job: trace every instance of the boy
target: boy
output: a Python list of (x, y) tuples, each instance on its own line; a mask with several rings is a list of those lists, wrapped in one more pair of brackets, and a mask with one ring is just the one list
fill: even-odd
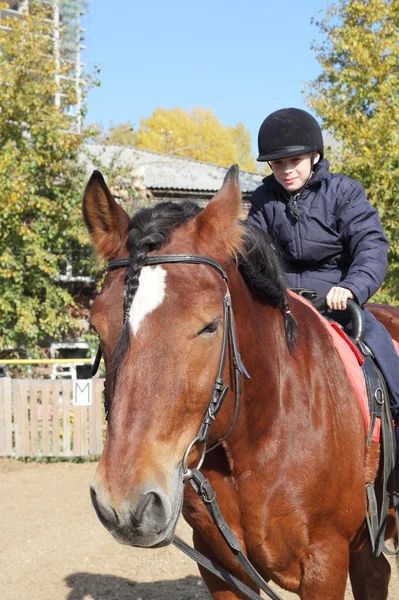
[[(361, 306), (381, 287), (388, 265), (387, 258), (388, 244), (376, 209), (367, 200), (361, 183), (343, 175), (329, 173), (329, 162), (324, 159), (324, 147), (322, 133), (317, 121), (307, 112), (296, 108), (275, 111), (265, 119), (260, 129), (258, 138), (259, 152), (258, 161), (267, 161), (273, 173), (263, 180), (263, 184), (253, 192), (248, 220), (271, 234), (280, 246), (284, 260), (284, 268), (289, 288), (314, 288), (320, 296), (325, 296), (328, 308), (335, 311), (345, 310), (348, 299), (355, 299)], [(387, 330), (368, 311), (364, 311), (366, 329), (365, 342), (373, 352), (390, 389), (392, 414), (395, 418), (399, 416), (399, 358)], [(345, 319), (334, 313), (334, 319), (345, 324)]]

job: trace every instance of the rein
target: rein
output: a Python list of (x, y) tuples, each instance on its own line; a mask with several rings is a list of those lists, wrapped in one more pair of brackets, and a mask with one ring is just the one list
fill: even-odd
[[(240, 398), (240, 381), (241, 375), (250, 376), (243, 363), (238, 348), (234, 318), (227, 274), (218, 262), (205, 256), (185, 254), (172, 254), (149, 256), (143, 262), (143, 266), (180, 263), (191, 264), (203, 264), (209, 266), (218, 272), (226, 284), (223, 312), (223, 334), (221, 356), (217, 373), (208, 407), (197, 434), (188, 446), (182, 461), (183, 479), (189, 482), (195, 491), (203, 501), (225, 541), (241, 566), (254, 583), (266, 593), (272, 600), (281, 600), (280, 596), (274, 591), (256, 570), (242, 551), (239, 543), (224, 519), (216, 500), (216, 495), (208, 480), (199, 470), (203, 463), (206, 453), (214, 449), (222, 443), (232, 431), (237, 417)], [(232, 420), (225, 434), (214, 445), (207, 449), (207, 444), (210, 428), (222, 406), (230, 386), (224, 384), (223, 375), (229, 346), (230, 347), (234, 372), (235, 392), (235, 404)], [(260, 596), (251, 588), (206, 557), (175, 536), (173, 544), (216, 576), (230, 585), (235, 587), (252, 600), (261, 600)], [(193, 469), (188, 468), (188, 460), (190, 452), (198, 444), (202, 444), (202, 452), (197, 467)], [(119, 258), (111, 261), (107, 267), (110, 271), (129, 266), (132, 258)], [(92, 377), (97, 373), (102, 354), (100, 345), (91, 372)], [(110, 404), (104, 387), (106, 420), (108, 420)]]

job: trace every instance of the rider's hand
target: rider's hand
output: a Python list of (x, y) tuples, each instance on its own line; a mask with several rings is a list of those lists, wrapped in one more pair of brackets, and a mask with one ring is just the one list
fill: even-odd
[(326, 297), (326, 303), (330, 311), (331, 310), (345, 310), (347, 306), (347, 299), (355, 299), (354, 294), (348, 289), (342, 287), (336, 286), (331, 289)]

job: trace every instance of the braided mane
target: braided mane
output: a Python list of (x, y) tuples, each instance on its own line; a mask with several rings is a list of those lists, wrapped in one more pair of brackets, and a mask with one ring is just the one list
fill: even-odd
[[(114, 351), (111, 363), (111, 369), (116, 368), (128, 349), (130, 338), (128, 318), (133, 299), (139, 285), (139, 279), (142, 268), (147, 255), (150, 251), (158, 250), (169, 241), (171, 233), (177, 228), (190, 220), (200, 213), (202, 209), (196, 203), (188, 201), (180, 202), (166, 202), (160, 203), (150, 208), (145, 208), (137, 212), (130, 221), (128, 240), (131, 261), (127, 270), (125, 282), (124, 311), (124, 325), (119, 339)], [(238, 268), (250, 290), (261, 302), (280, 309), (285, 316), (284, 320), (288, 347), (292, 350), (295, 342), (297, 326), (295, 321), (288, 312), (288, 304), (285, 280), (280, 253), (272, 243), (270, 237), (258, 228), (247, 223), (243, 223), (245, 231), (243, 252), (238, 257)]]
[(202, 210), (196, 203), (189, 201), (183, 201), (179, 203), (169, 202), (160, 203), (150, 208), (144, 208), (137, 212), (130, 221), (128, 239), (128, 245), (131, 260), (127, 269), (125, 284), (124, 309), (124, 323), (122, 331), (112, 356), (110, 368), (115, 370), (128, 349), (130, 341), (128, 318), (133, 299), (139, 285), (139, 278), (146, 257), (149, 252), (160, 249), (163, 245), (167, 243), (173, 230), (185, 223), (197, 215)]
[(144, 260), (149, 252), (160, 249), (169, 239), (172, 231), (201, 212), (201, 208), (195, 202), (185, 201), (180, 203), (164, 202), (158, 204), (151, 208), (142, 209), (135, 214), (130, 223), (128, 238), (128, 247), (130, 251), (131, 263), (127, 270), (126, 281), (126, 289), (124, 303), (124, 314), (125, 322), (128, 317), (131, 305), (139, 284), (139, 279)]

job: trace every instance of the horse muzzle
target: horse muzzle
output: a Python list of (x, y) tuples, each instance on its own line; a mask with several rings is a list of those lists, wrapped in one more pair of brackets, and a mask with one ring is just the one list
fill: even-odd
[(178, 493), (174, 493), (174, 499), (172, 503), (167, 495), (157, 484), (144, 484), (135, 496), (135, 500), (126, 500), (118, 506), (107, 500), (94, 481), (90, 488), (92, 503), (101, 522), (119, 543), (141, 547), (158, 547), (167, 545), (172, 542), (177, 521), (182, 506), (183, 492), (182, 486)]

